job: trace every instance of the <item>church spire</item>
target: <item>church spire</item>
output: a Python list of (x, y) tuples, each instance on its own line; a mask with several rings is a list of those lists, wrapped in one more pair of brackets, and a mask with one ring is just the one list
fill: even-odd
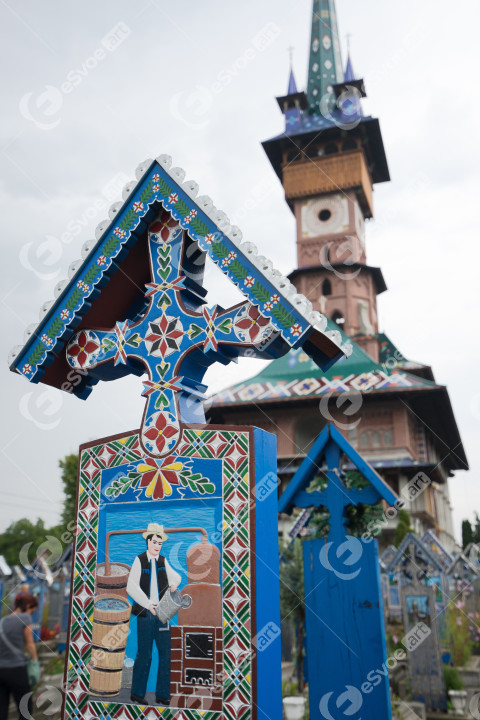
[(308, 79), (307, 86), (307, 94), (309, 113), (316, 115), (320, 114), (320, 102), (322, 97), (331, 92), (331, 86), (342, 82), (343, 78), (341, 55), (335, 7), (335, 0), (313, 0), (313, 10)]

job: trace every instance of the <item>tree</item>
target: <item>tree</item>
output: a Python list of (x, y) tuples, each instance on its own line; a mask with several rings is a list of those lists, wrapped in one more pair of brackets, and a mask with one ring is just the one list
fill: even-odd
[[(383, 514), (383, 510), (381, 502), (374, 505), (370, 505), (361, 503), (357, 505), (348, 505), (345, 510), (346, 526), (349, 534), (358, 537), (368, 532), (369, 526), (371, 527), (382, 518)], [(327, 537), (329, 530), (329, 514), (326, 508), (320, 507), (313, 510), (310, 526), (315, 528), (315, 537)], [(368, 487), (370, 484), (358, 470), (350, 470), (345, 472), (342, 478), (344, 484), (347, 489), (354, 489), (359, 490)], [(309, 490), (323, 491), (327, 485), (327, 480), (322, 476), (318, 476), (310, 483)], [(378, 527), (381, 528), (381, 523), (378, 522)]]
[(410, 516), (408, 512), (404, 509), (400, 509), (398, 515), (398, 523), (395, 532), (394, 541), (394, 545), (398, 548), (405, 536), (409, 533), (415, 532), (411, 526), (410, 521)]
[(73, 527), (75, 520), (77, 496), (77, 477), (78, 455), (73, 453), (66, 456), (63, 460), (59, 460), (59, 465), (62, 472), (61, 476), (65, 497), (65, 502), (62, 514), (62, 523), (64, 527)]
[(280, 564), (280, 607), (282, 620), (292, 620), (297, 630), (297, 646), (296, 659), (297, 679), (299, 691), (303, 688), (303, 646), (305, 615), (303, 560), (302, 543), (298, 538), (284, 549)]
[[(7, 528), (0, 536), (0, 555), (4, 555), (6, 562), (10, 565), (24, 565), (25, 561), (23, 557), (33, 560), (35, 556), (36, 549), (45, 541), (49, 531), (45, 528), (44, 521), (40, 519), (33, 523), (25, 517), (10, 524)], [(30, 543), (32, 547), (27, 547)], [(25, 550), (21, 553), (23, 547)]]
[(462, 549), (465, 549), (470, 543), (474, 542), (474, 534), (472, 526), (470, 521), (467, 519), (462, 521)]

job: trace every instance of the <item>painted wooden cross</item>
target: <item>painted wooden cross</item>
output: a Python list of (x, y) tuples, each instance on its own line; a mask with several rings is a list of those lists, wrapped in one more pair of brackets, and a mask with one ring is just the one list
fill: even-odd
[[(346, 716), (358, 718), (391, 718), (389, 687), (386, 678), (375, 686), (365, 680), (373, 668), (383, 668), (387, 658), (381, 601), (378, 549), (376, 540), (353, 537), (347, 534), (345, 509), (348, 505), (375, 504), (384, 498), (392, 506), (396, 501), (396, 496), (377, 474), (355, 450), (334, 426), (326, 425), (279, 500), (279, 511), (291, 513), (294, 507), (326, 507), (330, 512), (328, 538), (303, 541), (305, 605), (310, 714), (311, 720), (341, 720)], [(362, 489), (347, 488), (342, 479), (340, 461), (342, 452), (370, 484)], [(328, 467), (325, 473), (329, 483), (324, 491), (307, 492), (308, 486), (320, 469), (323, 457)]]
[[(120, 321), (109, 331), (83, 329), (74, 335), (67, 346), (67, 359), (71, 367), (104, 379), (106, 370), (113, 378), (130, 372), (136, 374), (147, 373), (148, 377), (143, 383), (143, 394), (147, 399), (142, 422), (141, 443), (150, 455), (159, 457), (170, 454), (181, 438), (181, 423), (204, 423), (202, 399), (205, 388), (200, 382), (208, 366), (217, 361), (225, 364), (240, 355), (275, 357), (275, 342), (279, 333), (249, 300), (226, 310), (216, 306), (212, 308), (202, 307), (204, 291), (197, 279), (203, 274), (204, 254), (190, 252), (187, 238), (179, 223), (166, 211), (162, 211), (158, 219), (151, 224), (148, 231), (148, 248), (152, 281), (146, 285), (145, 300), (147, 307), (135, 320)], [(271, 304), (279, 302), (280, 296), (273, 294)]]

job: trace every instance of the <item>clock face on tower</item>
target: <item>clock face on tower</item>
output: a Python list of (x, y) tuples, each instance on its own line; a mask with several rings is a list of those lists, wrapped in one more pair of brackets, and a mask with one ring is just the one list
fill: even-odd
[(309, 238), (345, 232), (349, 230), (348, 200), (346, 196), (339, 194), (333, 194), (318, 198), (311, 198), (303, 202), (301, 211), (302, 233), (302, 238)]

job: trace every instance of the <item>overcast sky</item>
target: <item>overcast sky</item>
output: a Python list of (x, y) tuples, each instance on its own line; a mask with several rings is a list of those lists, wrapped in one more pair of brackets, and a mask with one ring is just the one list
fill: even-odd
[[(253, 241), (285, 274), (295, 267), (295, 223), (260, 143), (283, 130), (283, 119), (273, 98), (286, 92), (288, 73), (288, 46), (293, 46), (297, 85), (305, 87), (312, 1), (244, 0), (240, 3), (203, 0), (68, 3), (57, 0), (46, 2), (2, 2), (3, 110), (0, 120), (2, 151), (2, 296), (3, 411), (0, 531), (15, 519), (43, 517), (48, 526), (58, 522), (63, 500), (57, 459), (77, 450), (80, 443), (138, 427), (143, 407), (138, 378), (99, 384), (86, 402), (9, 373), (6, 358), (11, 347), (22, 342), (23, 334), (80, 251), (141, 161), (165, 152), (242, 228), (244, 239)], [(368, 264), (381, 266), (389, 289), (379, 300), (380, 325), (407, 357), (432, 365), (438, 382), (447, 385), (472, 470), (458, 473), (450, 483), (458, 538), (461, 519), (480, 511), (480, 406), (478, 309), (479, 238), (478, 233), (479, 183), (478, 2), (462, 0), (454, 6), (444, 1), (336, 0), (344, 58), (347, 33), (351, 35), (353, 67), (366, 83), (365, 113), (379, 116), (392, 180), (375, 188), (375, 220), (367, 225)], [(211, 391), (256, 373), (258, 361), (246, 361), (210, 372)], [(228, 305), (236, 296), (227, 286), (217, 286), (213, 301)]]

